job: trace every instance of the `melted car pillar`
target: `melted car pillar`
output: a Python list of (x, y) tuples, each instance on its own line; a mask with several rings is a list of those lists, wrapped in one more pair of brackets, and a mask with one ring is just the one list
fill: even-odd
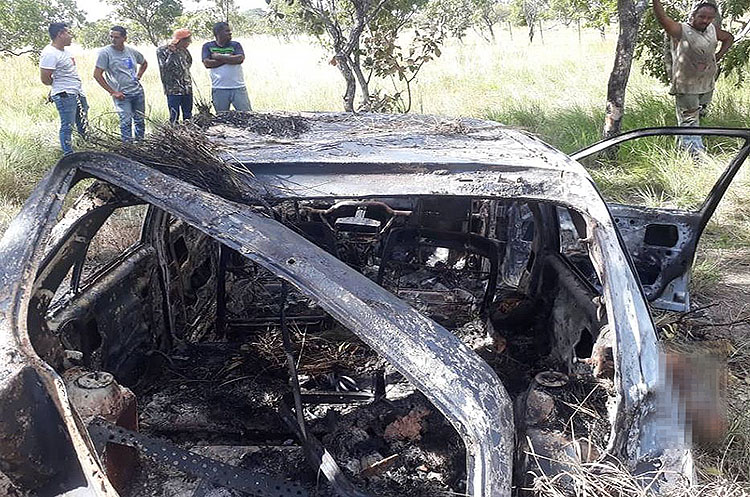
[(631, 264), (622, 250), (618, 250), (616, 238), (605, 235), (614, 228), (594, 221), (587, 227), (592, 235), (591, 254), (604, 287), (604, 296), (607, 303), (619, 298), (624, 305), (618, 307), (607, 305), (608, 320), (612, 325), (616, 338), (613, 342), (613, 352), (615, 364), (615, 381), (619, 395), (612, 419), (612, 432), (608, 452), (625, 456), (630, 466), (638, 472), (662, 471), (666, 480), (683, 478), (692, 476), (692, 456), (684, 435), (686, 428), (679, 423), (677, 414), (678, 404), (668, 402), (660, 385), (663, 373), (660, 369), (661, 357), (650, 316), (644, 299), (635, 298), (641, 291), (632, 279), (623, 277), (625, 273), (614, 269), (619, 265), (627, 266)]
[(476, 354), (451, 333), (372, 281), (281, 224), (256, 213), (249, 207), (233, 203), (195, 188), (186, 183), (152, 170), (138, 163), (111, 155), (83, 153), (69, 159), (96, 176), (129, 190), (150, 203), (178, 217), (292, 283), (379, 353), (417, 387), (457, 429), (466, 446), (467, 494), (472, 496), (497, 497), (510, 496), (514, 442), (512, 405), (506, 390), (492, 369)]
[(55, 495), (74, 490), (80, 495), (117, 496), (116, 492), (102, 472), (100, 464), (92, 450), (90, 440), (69, 402), (62, 380), (52, 368), (39, 358), (28, 338), (27, 319), (32, 283), (41, 259), (45, 239), (61, 208), (63, 196), (54, 193), (67, 190), (72, 178), (71, 167), (56, 167), (43, 179), (27, 201), (18, 217), (9, 225), (0, 243), (0, 258), (3, 262), (0, 272), (0, 397), (0, 432), (5, 436), (0, 444), (0, 468), (14, 482), (41, 495)]

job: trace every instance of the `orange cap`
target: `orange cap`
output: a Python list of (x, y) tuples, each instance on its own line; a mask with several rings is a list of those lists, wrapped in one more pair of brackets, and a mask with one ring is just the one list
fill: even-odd
[(189, 29), (185, 28), (181, 28), (174, 31), (173, 36), (171, 43), (175, 44), (181, 40), (187, 38), (191, 36), (191, 33)]

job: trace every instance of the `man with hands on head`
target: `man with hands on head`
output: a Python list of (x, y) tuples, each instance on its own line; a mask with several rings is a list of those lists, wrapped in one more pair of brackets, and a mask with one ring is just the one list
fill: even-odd
[[(672, 68), (670, 94), (674, 95), (678, 125), (696, 127), (700, 125), (700, 117), (705, 114), (712, 98), (718, 69), (717, 63), (726, 53), (733, 43), (734, 39), (732, 35), (716, 26), (714, 22), (718, 13), (718, 8), (713, 2), (700, 2), (695, 4), (687, 22), (676, 22), (667, 15), (660, 0), (653, 0), (654, 15), (670, 37), (670, 46), (672, 54)], [(700, 136), (683, 136), (681, 140), (683, 147), (692, 152), (699, 152), (705, 150)], [(721, 45), (717, 52), (719, 41)]]
[(101, 87), (111, 94), (115, 108), (119, 118), (122, 141), (130, 141), (133, 136), (133, 124), (135, 129), (135, 139), (142, 139), (145, 134), (145, 94), (140, 80), (148, 65), (143, 55), (135, 49), (124, 45), (127, 38), (127, 30), (121, 26), (113, 26), (110, 30), (111, 45), (101, 49), (97, 58), (94, 73), (94, 77)]
[(237, 111), (250, 111), (251, 107), (244, 81), (242, 67), (245, 57), (242, 47), (238, 42), (232, 41), (232, 32), (227, 22), (217, 22), (212, 29), (216, 40), (204, 44), (202, 50), (202, 60), (204, 65), (210, 72), (212, 87), (212, 102), (217, 113), (228, 111), (232, 104)]
[(193, 101), (192, 82), (190, 71), (192, 63), (192, 57), (187, 49), (191, 42), (191, 32), (185, 28), (175, 30), (171, 41), (167, 44), (159, 47), (156, 52), (162, 82), (167, 99), (170, 122), (174, 124), (178, 120), (181, 109), (183, 121), (192, 118)]

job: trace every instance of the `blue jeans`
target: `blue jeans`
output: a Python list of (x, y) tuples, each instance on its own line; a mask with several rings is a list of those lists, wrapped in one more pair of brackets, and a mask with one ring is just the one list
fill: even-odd
[(252, 111), (246, 88), (225, 89), (212, 88), (212, 98), (214, 107), (217, 113), (229, 111), (230, 105), (231, 103), (237, 111)]
[(59, 135), (62, 150), (65, 155), (73, 153), (72, 142), (73, 125), (75, 124), (80, 135), (85, 137), (88, 127), (88, 122), (87, 118), (88, 106), (85, 96), (71, 93), (59, 93), (51, 97), (57, 108), (60, 118), (61, 123)]
[(186, 95), (167, 95), (167, 104), (169, 111), (169, 119), (171, 123), (175, 123), (178, 121), (180, 114), (180, 108), (182, 111), (182, 115), (183, 121), (192, 118), (193, 98), (192, 94), (188, 94)]
[(123, 100), (113, 99), (116, 111), (119, 117), (121, 134), (123, 142), (132, 140), (132, 125), (134, 125), (136, 139), (142, 139), (145, 134), (145, 93), (142, 92), (134, 94), (127, 94)]

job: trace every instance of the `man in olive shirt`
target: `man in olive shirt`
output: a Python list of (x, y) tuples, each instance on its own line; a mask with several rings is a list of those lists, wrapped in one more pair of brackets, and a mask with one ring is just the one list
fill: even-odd
[(112, 44), (101, 49), (97, 58), (94, 76), (99, 85), (112, 95), (115, 108), (119, 116), (122, 141), (130, 141), (133, 136), (133, 124), (136, 139), (143, 139), (145, 132), (145, 95), (140, 80), (148, 65), (143, 55), (135, 49), (125, 46), (127, 35), (126, 28), (119, 26), (113, 26), (110, 30), (110, 37)]
[(202, 59), (204, 66), (210, 70), (212, 86), (212, 99), (216, 113), (228, 111), (231, 103), (237, 111), (250, 111), (251, 107), (246, 88), (241, 64), (244, 62), (245, 56), (242, 46), (231, 39), (231, 30), (227, 22), (220, 22), (215, 24), (213, 29), (215, 40), (204, 44), (202, 50)]
[(162, 81), (167, 98), (170, 120), (173, 124), (178, 121), (181, 109), (183, 120), (191, 119), (192, 115), (193, 102), (192, 81), (190, 71), (192, 58), (187, 48), (191, 42), (191, 32), (186, 28), (175, 30), (172, 39), (169, 43), (158, 48), (156, 52)]
[[(717, 63), (730, 48), (734, 40), (733, 35), (715, 26), (718, 8), (713, 2), (702, 2), (695, 5), (687, 23), (676, 22), (667, 15), (660, 0), (653, 0), (654, 15), (670, 37), (672, 56), (672, 70), (670, 94), (675, 96), (676, 113), (679, 126), (700, 127), (700, 117), (705, 114), (713, 96), (717, 71)], [(684, 148), (692, 152), (704, 151), (704, 147), (700, 136), (682, 136), (681, 141)], [(717, 52), (718, 42), (722, 45)]]

